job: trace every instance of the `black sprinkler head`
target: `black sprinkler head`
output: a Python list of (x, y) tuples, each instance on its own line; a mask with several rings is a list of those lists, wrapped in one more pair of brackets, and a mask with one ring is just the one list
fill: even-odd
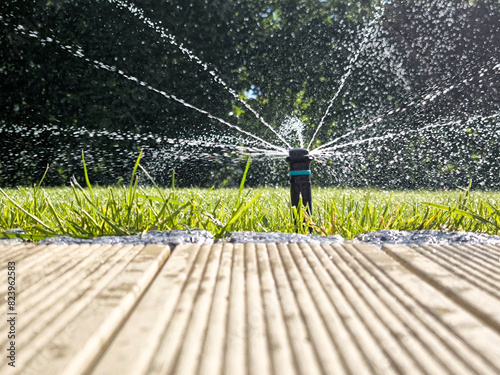
[(309, 216), (312, 212), (311, 193), (311, 184), (310, 177), (311, 173), (310, 168), (310, 162), (315, 158), (309, 155), (309, 151), (307, 149), (299, 148), (289, 150), (289, 155), (286, 159), (290, 166), (291, 198), (292, 207), (297, 207), (299, 203), (300, 197), (302, 197), (302, 203), (307, 209)]

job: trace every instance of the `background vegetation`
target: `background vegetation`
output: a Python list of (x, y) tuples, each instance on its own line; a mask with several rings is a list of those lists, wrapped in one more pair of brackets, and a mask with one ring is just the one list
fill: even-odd
[[(95, 59), (187, 101), (267, 139), (277, 140), (227, 90), (212, 81), (209, 71), (213, 70), (277, 129), (287, 116), (295, 116), (306, 124), (306, 139), (312, 135), (348, 67), (353, 65), (349, 80), (319, 133), (315, 147), (397, 108), (409, 108), (404, 114), (390, 117), (363, 137), (415, 129), (403, 137), (368, 145), (362, 157), (331, 159), (315, 177), (316, 185), (374, 186), (392, 188), (438, 188), (466, 186), (471, 178), (475, 187), (497, 190), (500, 186), (500, 136), (498, 120), (468, 121), (500, 110), (500, 75), (494, 68), (500, 55), (500, 6), (497, 0), (397, 1), (388, 4), (381, 19), (377, 8), (386, 1), (308, 0), (136, 0), (132, 3), (210, 66), (206, 70), (115, 1), (79, 0), (29, 1), (3, 0), (0, 7), (0, 186), (28, 185), (38, 182), (48, 163), (50, 167), (44, 183), (52, 185), (67, 184), (72, 175), (82, 182), (81, 154), (84, 150), (92, 180), (100, 184), (114, 184), (127, 176), (133, 167), (139, 149), (145, 150), (144, 162), (158, 184), (168, 184), (175, 168), (178, 186), (215, 186), (237, 184), (244, 164), (232, 158), (232, 150), (218, 146), (204, 147), (181, 141), (201, 138), (243, 144), (242, 139), (211, 119), (105, 69), (96, 68)], [(248, 175), (248, 185), (287, 183), (286, 172), (265, 179), (260, 167)], [(426, 106), (408, 105), (465, 80), (468, 80)], [(449, 126), (449, 131), (415, 131), (427, 124), (460, 120), (461, 126)], [(74, 55), (79, 48), (91, 62)], [(286, 169), (285, 163), (274, 161), (278, 169)]]

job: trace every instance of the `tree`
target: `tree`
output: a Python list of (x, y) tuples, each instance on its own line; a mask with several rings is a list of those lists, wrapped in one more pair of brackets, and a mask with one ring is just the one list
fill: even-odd
[[(487, 163), (479, 168), (476, 156), (485, 143), (480, 120), (468, 127), (475, 136), (475, 142), (460, 142), (468, 120), (477, 116), (487, 117), (500, 108), (497, 71), (499, 8), (495, 1), (404, 1), (388, 4), (384, 1), (304, 0), (217, 0), (165, 1), (139, 0), (132, 3), (82, 1), (5, 1), (1, 4), (0, 56), (2, 77), (0, 95), (3, 105), (0, 120), (0, 157), (6, 161), (0, 171), (0, 184), (30, 184), (52, 163), (47, 182), (61, 185), (72, 175), (81, 175), (81, 151), (85, 152), (95, 182), (112, 183), (129, 174), (139, 149), (145, 149), (145, 160), (158, 182), (168, 183), (172, 169), (176, 169), (180, 184), (210, 185), (230, 181), (241, 160), (235, 148), (261, 144), (216, 119), (226, 121), (279, 146), (286, 146), (249, 108), (250, 104), (275, 131), (295, 118), (304, 123), (304, 139), (316, 138), (311, 146), (342, 153), (342, 157), (328, 161), (340, 183), (404, 187), (430, 184), (422, 175), (444, 182), (455, 167), (463, 176), (486, 171)], [(451, 132), (419, 132), (429, 125), (459, 120)], [(481, 160), (494, 160), (498, 155), (496, 142)], [(428, 150), (437, 142), (430, 135), (443, 137), (438, 150), (430, 155)], [(466, 79), (468, 83), (442, 94), (446, 88)], [(492, 187), (499, 183), (496, 178), (487, 178)], [(287, 182), (282, 175), (272, 182)], [(324, 184), (332, 182), (325, 173)], [(466, 155), (467, 163), (457, 162)], [(342, 166), (348, 159), (352, 166)], [(289, 146), (300, 146), (295, 140)]]

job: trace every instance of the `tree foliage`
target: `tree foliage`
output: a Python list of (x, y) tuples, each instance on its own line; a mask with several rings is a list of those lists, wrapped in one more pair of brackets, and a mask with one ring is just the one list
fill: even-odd
[[(494, 68), (500, 52), (499, 7), (496, 1), (414, 1), (278, 0), (170, 0), (166, 1), (140, 0), (129, 2), (86, 0), (22, 1), (4, 0), (0, 8), (0, 107), (0, 185), (28, 184), (38, 180), (48, 163), (51, 167), (46, 182), (53, 184), (67, 183), (69, 176), (81, 174), (80, 156), (83, 150), (96, 182), (111, 184), (130, 173), (138, 149), (145, 149), (145, 159), (159, 171), (154, 180), (166, 184), (175, 168), (180, 184), (211, 185), (229, 181), (238, 170), (231, 160), (232, 146), (246, 145), (242, 135), (218, 121), (171, 99), (171, 95), (278, 145), (280, 140), (241, 103), (248, 102), (275, 130), (288, 118), (297, 118), (305, 124), (304, 139), (310, 139), (317, 132), (313, 146), (321, 146), (352, 131), (355, 135), (343, 139), (348, 142), (383, 136), (383, 142), (362, 142), (361, 158), (353, 145), (353, 153), (325, 163), (338, 178), (336, 183), (398, 187), (455, 186), (474, 178), (492, 188), (500, 186), (495, 160), (499, 155), (497, 119), (465, 123), (475, 116), (489, 116), (500, 108), (498, 72)], [(449, 126), (450, 132), (420, 132), (421, 127), (463, 118), (462, 125)], [(458, 86), (445, 95), (435, 95), (432, 105), (414, 105), (454, 85)], [(257, 170), (248, 182), (254, 183), (261, 178)], [(382, 121), (361, 131), (380, 117)], [(405, 107), (398, 115), (386, 115)], [(406, 134), (402, 139), (389, 134)], [(270, 182), (286, 182), (281, 177)], [(326, 176), (322, 183), (332, 182)]]

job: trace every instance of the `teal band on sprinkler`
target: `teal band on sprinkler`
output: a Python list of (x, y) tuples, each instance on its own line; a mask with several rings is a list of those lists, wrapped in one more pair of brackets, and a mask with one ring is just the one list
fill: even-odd
[(295, 171), (290, 171), (290, 176), (298, 176), (307, 175), (311, 175), (311, 171), (309, 170), (299, 170)]

